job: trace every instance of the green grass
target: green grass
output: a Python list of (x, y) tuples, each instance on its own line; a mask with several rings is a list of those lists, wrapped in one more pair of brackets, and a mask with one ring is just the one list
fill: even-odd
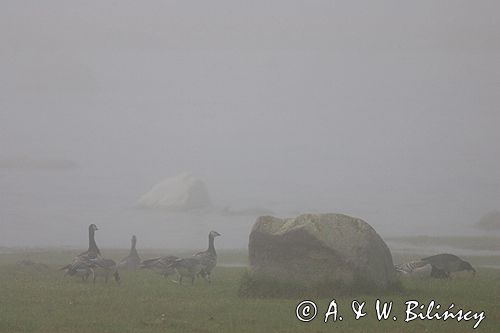
[[(32, 253), (24, 252), (9, 254), (0, 254), (0, 332), (14, 333), (19, 332), (90, 332), (94, 333), (105, 332), (191, 332), (344, 332), (472, 332), (473, 322), (439, 321), (415, 321), (403, 323), (404, 301), (412, 299), (427, 303), (432, 299), (446, 307), (453, 302), (459, 308), (486, 311), (486, 316), (476, 332), (500, 332), (500, 270), (490, 269), (479, 269), (477, 277), (472, 280), (464, 277), (449, 281), (435, 280), (403, 281), (403, 292), (381, 295), (368, 295), (358, 294), (354, 296), (326, 295), (312, 298), (318, 303), (319, 315), (314, 321), (307, 323), (299, 322), (295, 317), (295, 308), (301, 299), (255, 298), (240, 298), (237, 293), (246, 268), (218, 267), (214, 271), (213, 282), (210, 286), (200, 279), (193, 285), (178, 285), (150, 271), (123, 272), (121, 286), (110, 282), (106, 286), (101, 279), (94, 287), (91, 283), (85, 283), (76, 278), (65, 278), (57, 268), (71, 259), (75, 251), (59, 250)], [(399, 317), (398, 321), (391, 320), (379, 322), (374, 315), (374, 303), (377, 298), (395, 301), (393, 313)], [(324, 323), (321, 318), (326, 310), (328, 304), (334, 297), (337, 301), (343, 321)], [(349, 305), (353, 299), (366, 301), (368, 314), (365, 318), (355, 321)], [(26, 259), (49, 264), (49, 269), (45, 271), (21, 269), (15, 265), (16, 260)], [(220, 257), (235, 263), (240, 260), (242, 255), (222, 252)], [(127, 251), (108, 252), (116, 258)]]
[(321, 280), (313, 281), (290, 277), (279, 279), (265, 275), (253, 273), (249, 270), (244, 272), (240, 281), (240, 286), (237, 294), (242, 297), (259, 298), (303, 298), (320, 297), (323, 295), (335, 295), (339, 296), (348, 295), (370, 295), (392, 294), (403, 291), (402, 282), (398, 280), (388, 286), (383, 291), (370, 281), (360, 278), (356, 279), (351, 285), (346, 285), (343, 281), (327, 278)]

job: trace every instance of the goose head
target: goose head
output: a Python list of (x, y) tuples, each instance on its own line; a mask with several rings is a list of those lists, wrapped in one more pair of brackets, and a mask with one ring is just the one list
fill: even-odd
[(90, 224), (89, 227), (89, 231), (97, 231), (98, 229), (96, 225), (94, 224)]
[(221, 234), (215, 231), (211, 231), (209, 234), (210, 237), (214, 238), (218, 236), (221, 236)]
[(466, 261), (461, 261), (459, 267), (462, 270), (471, 271), (473, 276), (475, 276), (476, 272), (476, 270), (472, 267), (470, 263)]

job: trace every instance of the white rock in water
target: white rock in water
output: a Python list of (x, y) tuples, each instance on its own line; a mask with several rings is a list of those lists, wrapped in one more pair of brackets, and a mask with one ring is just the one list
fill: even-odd
[(200, 180), (188, 173), (183, 173), (175, 177), (165, 179), (157, 184), (148, 192), (141, 197), (137, 203), (141, 206), (151, 208), (160, 208), (177, 211), (187, 211), (191, 210), (211, 208), (212, 204), (206, 185)]

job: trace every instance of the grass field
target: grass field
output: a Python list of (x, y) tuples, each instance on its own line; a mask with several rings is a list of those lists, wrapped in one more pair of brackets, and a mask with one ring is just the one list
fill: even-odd
[[(0, 332), (74, 332), (120, 332), (344, 332), (471, 332), (475, 321), (428, 321), (416, 320), (404, 323), (405, 301), (416, 300), (426, 304), (433, 299), (446, 310), (450, 303), (456, 303), (455, 309), (485, 311), (485, 318), (475, 332), (500, 332), (500, 270), (480, 268), (475, 279), (460, 277), (451, 281), (435, 280), (404, 281), (404, 292), (382, 295), (361, 295), (337, 297), (333, 295), (325, 295), (320, 299), (314, 299), (318, 306), (318, 316), (309, 323), (300, 322), (295, 316), (295, 308), (301, 299), (247, 299), (238, 297), (239, 282), (244, 272), (245, 267), (226, 267), (222, 265), (246, 261), (244, 251), (220, 251), (220, 265), (214, 272), (213, 284), (209, 286), (203, 280), (197, 280), (194, 286), (177, 284), (150, 271), (122, 272), (122, 284), (97, 282), (95, 286), (75, 278), (66, 278), (56, 269), (70, 260), (76, 251), (51, 249), (46, 251), (5, 253), (0, 255)], [(398, 320), (378, 321), (375, 315), (374, 306), (376, 298), (394, 302), (393, 315), (397, 316)], [(323, 323), (323, 316), (331, 299), (336, 299), (340, 315), (344, 317), (343, 321)], [(354, 319), (350, 304), (353, 299), (367, 302), (365, 308), (367, 316), (359, 320)], [(38, 270), (17, 267), (16, 260), (27, 259), (48, 264), (50, 268)], [(126, 251), (108, 251), (109, 257), (120, 258)], [(155, 254), (152, 249), (144, 257)]]

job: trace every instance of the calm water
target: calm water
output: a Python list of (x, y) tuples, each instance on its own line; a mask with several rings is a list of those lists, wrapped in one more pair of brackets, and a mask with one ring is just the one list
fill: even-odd
[[(0, 170), (0, 246), (58, 246), (87, 247), (87, 224), (94, 223), (98, 225), (97, 242), (103, 247), (128, 247), (130, 236), (136, 233), (140, 245), (145, 247), (192, 248), (205, 248), (208, 230), (216, 230), (224, 235), (216, 241), (219, 248), (246, 248), (248, 241), (248, 235), (257, 216), (226, 215), (215, 213), (168, 213), (164, 211), (135, 208), (136, 200), (154, 184), (148, 179), (117, 173), (102, 175), (83, 168), (70, 170)], [(232, 192), (229, 184), (222, 189), (207, 182), (213, 200), (216, 205), (240, 208), (259, 207), (270, 209), (279, 217), (288, 217), (307, 212), (339, 212), (366, 219), (382, 236), (417, 235), (458, 235), (476, 233), (468, 224), (475, 212), (466, 210), (458, 211), (453, 201), (443, 201), (439, 210), (434, 204), (424, 209), (417, 199), (407, 203), (392, 204), (390, 197), (379, 198), (376, 193), (360, 192), (342, 183), (331, 193), (325, 188), (316, 192), (318, 196), (310, 195), (311, 191), (296, 184), (284, 184), (280, 192), (256, 194), (247, 193), (245, 188)]]

